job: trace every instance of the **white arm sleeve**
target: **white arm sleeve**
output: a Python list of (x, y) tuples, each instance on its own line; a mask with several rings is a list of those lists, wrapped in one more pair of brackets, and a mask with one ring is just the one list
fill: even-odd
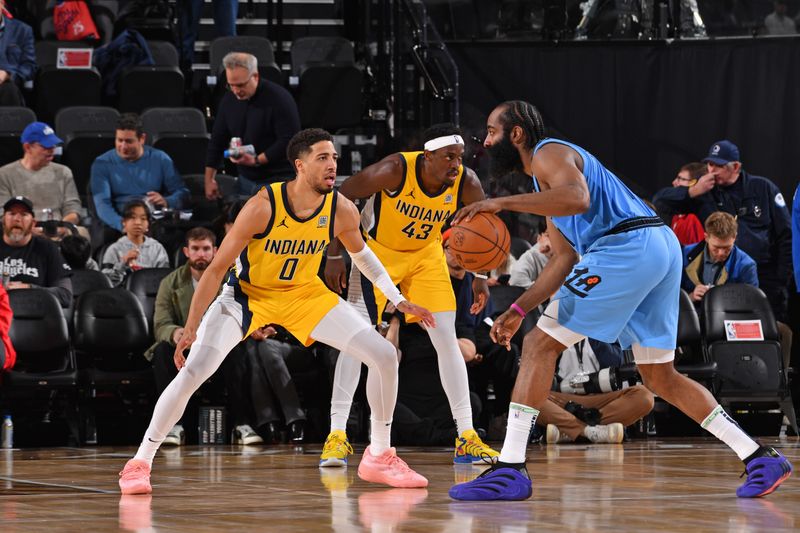
[(355, 253), (350, 253), (351, 258), (353, 263), (365, 277), (371, 281), (395, 306), (406, 300), (396, 287), (382, 264), (374, 253), (369, 247), (365, 245), (361, 252)]

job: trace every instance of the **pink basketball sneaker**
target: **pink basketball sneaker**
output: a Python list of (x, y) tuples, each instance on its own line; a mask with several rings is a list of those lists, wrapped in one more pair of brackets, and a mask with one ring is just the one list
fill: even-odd
[(123, 470), (120, 474), (119, 484), (122, 494), (148, 494), (152, 492), (150, 481), (150, 476), (151, 468), (147, 462), (142, 460), (130, 459), (126, 464)]
[(368, 446), (363, 455), (358, 468), (358, 476), (365, 481), (384, 484), (400, 488), (419, 488), (428, 486), (428, 480), (414, 471), (401, 459), (396, 454), (395, 448), (386, 449), (380, 456), (373, 456)]

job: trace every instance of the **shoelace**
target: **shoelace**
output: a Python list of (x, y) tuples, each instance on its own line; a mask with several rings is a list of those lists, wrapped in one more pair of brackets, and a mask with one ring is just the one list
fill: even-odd
[(411, 472), (412, 471), (406, 462), (401, 459), (396, 455), (392, 455), (386, 462), (387, 465), (394, 469), (400, 470), (403, 473)]
[(127, 473), (135, 473), (138, 471), (142, 471), (146, 472), (147, 468), (145, 464), (140, 463), (136, 463), (130, 466), (126, 466), (119, 474), (121, 476)]
[(488, 458), (494, 457), (488, 452), (485, 450), (489, 447), (480, 440), (479, 436), (476, 440), (468, 440), (464, 439), (464, 448), (466, 453), (483, 459)]
[(331, 451), (336, 449), (340, 447), (340, 446), (344, 446), (348, 454), (354, 454), (353, 449), (349, 442), (345, 440), (342, 440), (339, 436), (336, 435), (329, 437), (324, 446), (324, 451)]

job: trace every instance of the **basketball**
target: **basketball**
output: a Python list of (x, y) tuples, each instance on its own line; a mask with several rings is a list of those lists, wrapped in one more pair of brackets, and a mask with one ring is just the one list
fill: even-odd
[(478, 272), (493, 270), (502, 264), (508, 256), (510, 247), (510, 237), (507, 227), (497, 215), (486, 212), (479, 212), (470, 221), (462, 220), (456, 225), (452, 226), (450, 237), (448, 241), (450, 248), (459, 264), (469, 271)]

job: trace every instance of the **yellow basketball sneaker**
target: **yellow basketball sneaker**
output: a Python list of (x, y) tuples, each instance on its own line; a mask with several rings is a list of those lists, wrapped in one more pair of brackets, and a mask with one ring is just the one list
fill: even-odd
[(341, 430), (335, 430), (329, 434), (324, 445), (319, 464), (320, 467), (324, 467), (347, 466), (347, 456), (353, 454), (353, 449), (348, 440), (345, 431)]
[(485, 463), (492, 464), (496, 462), (500, 454), (485, 444), (474, 430), (466, 430), (455, 440), (454, 464), (478, 464)]

